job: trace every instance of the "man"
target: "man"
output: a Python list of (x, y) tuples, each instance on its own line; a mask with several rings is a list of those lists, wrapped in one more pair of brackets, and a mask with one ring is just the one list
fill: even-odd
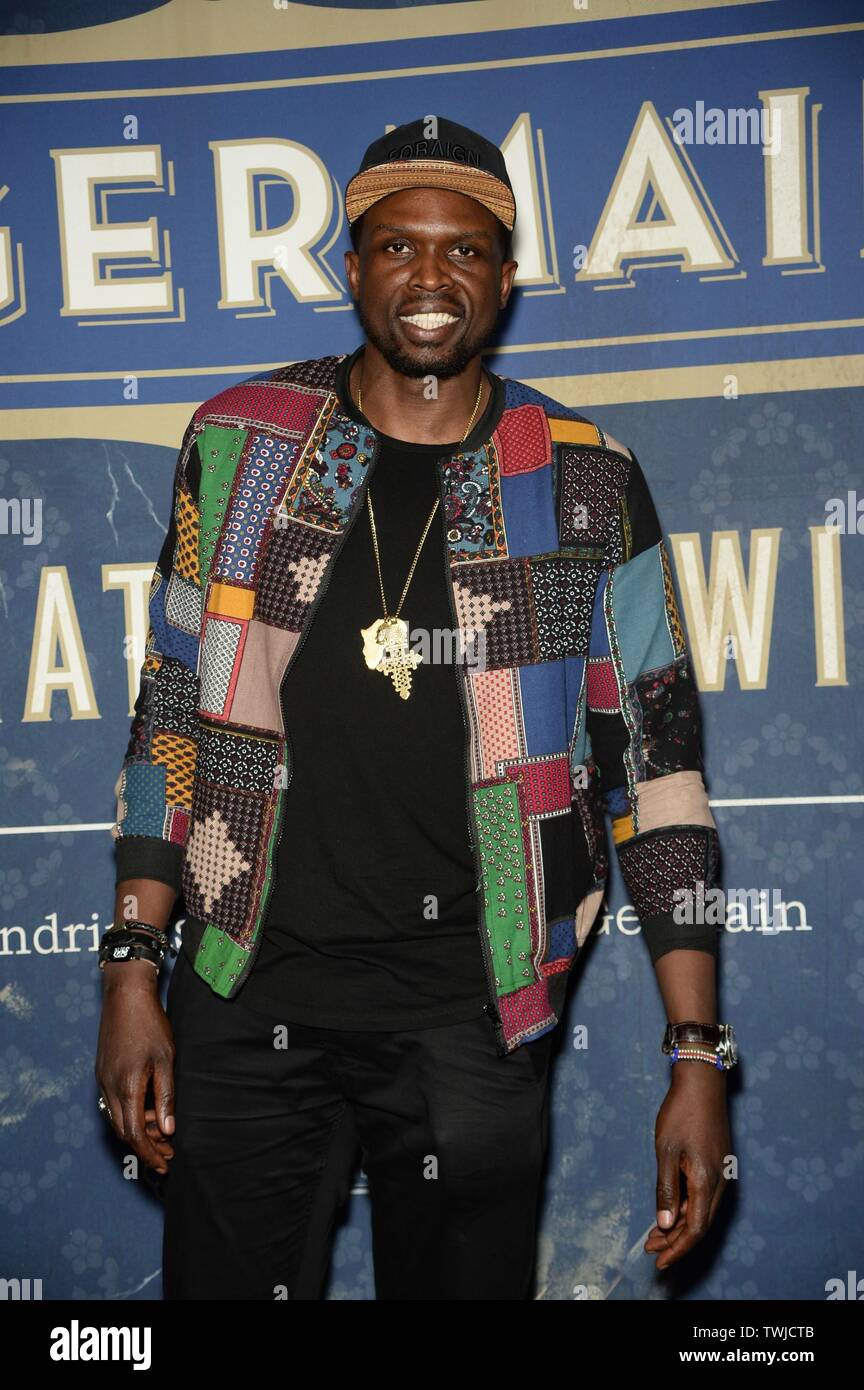
[[(118, 781), (116, 917), (101, 952), (106, 983), (96, 1076), (116, 1133), (164, 1176), (166, 1298), (320, 1298), (336, 1219), (360, 1155), (370, 1183), (376, 1292), (380, 1299), (529, 1299), (548, 1127), (549, 1057), (570, 971), (600, 906), (607, 871), (602, 794), (628, 887), (641, 920), (679, 1052), (656, 1128), (658, 1225), (645, 1244), (665, 1269), (703, 1236), (719, 1204), (729, 1143), (722, 1069), (734, 1061), (729, 1033), (715, 1022), (716, 929), (678, 921), (680, 896), (714, 880), (718, 840), (702, 780), (696, 695), (661, 532), (638, 461), (582, 415), (482, 366), (518, 269), (509, 252), (516, 205), (501, 152), (474, 131), (434, 116), (399, 128), (371, 145), (345, 193), (353, 245), (344, 264), (367, 340), (353, 354), (295, 363), (227, 389), (195, 411), (178, 458), (171, 521), (150, 592), (150, 631), (131, 737)], [(180, 890), (188, 913), (164, 1013), (155, 992), (167, 920)]]

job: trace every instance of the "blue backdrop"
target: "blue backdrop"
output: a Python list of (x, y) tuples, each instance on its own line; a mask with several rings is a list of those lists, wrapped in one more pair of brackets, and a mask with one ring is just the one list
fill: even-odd
[[(709, 790), (724, 846), (724, 884), (750, 896), (721, 938), (721, 1016), (737, 1025), (743, 1060), (730, 1085), (735, 1173), (710, 1240), (666, 1277), (641, 1248), (655, 1215), (653, 1126), (668, 1074), (659, 1046), (665, 1018), (650, 959), (618, 879), (574, 977), (554, 1072), (552, 1154), (539, 1244), (540, 1299), (827, 1299), (840, 1283), (857, 1298), (864, 1138), (861, 701), (864, 655), (862, 414), (864, 295), (863, 19), (858, 3), (779, 0), (680, 8), (641, 0), (536, 4), (530, 29), (506, 0), (463, 5), (353, 3), (352, 35), (327, 6), (165, 3), (22, 4), (4, 8), (0, 118), (0, 366), (4, 442), (0, 451), (0, 832), (0, 1277), (42, 1279), (44, 1298), (159, 1299), (161, 1211), (146, 1182), (130, 1178), (97, 1110), (93, 1071), (101, 987), (94, 950), (113, 909), (112, 798), (143, 654), (143, 605), (167, 522), (175, 453), (194, 406), (232, 381), (294, 359), (352, 350), (362, 337), (344, 277), (342, 193), (367, 144), (390, 126), (434, 112), (481, 130), (503, 148), (518, 199), (517, 288), (488, 365), (574, 406), (637, 452), (668, 535), (703, 698)], [(367, 1200), (362, 1172), (337, 1241), (329, 1297), (356, 1301), (374, 1297)]]

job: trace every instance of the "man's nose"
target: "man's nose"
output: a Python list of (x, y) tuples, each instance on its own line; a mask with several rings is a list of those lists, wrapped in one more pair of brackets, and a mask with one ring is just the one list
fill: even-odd
[(442, 288), (452, 284), (452, 268), (445, 252), (434, 248), (426, 248), (419, 251), (412, 268), (412, 281), (429, 291)]

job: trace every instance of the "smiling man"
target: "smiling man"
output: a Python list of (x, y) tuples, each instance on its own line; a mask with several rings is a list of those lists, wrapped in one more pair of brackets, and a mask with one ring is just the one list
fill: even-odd
[[(656, 1126), (658, 1224), (645, 1244), (665, 1269), (704, 1236), (722, 1195), (729, 1140), (723, 1072), (735, 1062), (733, 1033), (715, 1018), (716, 928), (677, 910), (715, 880), (717, 837), (702, 778), (698, 703), (662, 534), (637, 458), (583, 415), (482, 365), (513, 289), (515, 200), (501, 151), (476, 132), (431, 116), (377, 139), (345, 191), (353, 247), (344, 264), (366, 340), (352, 353), (301, 361), (243, 382), (206, 401), (190, 420), (177, 462), (170, 524), (150, 590), (150, 627), (131, 736), (117, 783), (117, 912), (100, 951), (106, 987), (96, 1067), (101, 1104), (119, 1136), (161, 1175), (165, 1201), (164, 1288), (167, 1299), (319, 1299), (325, 1285), (336, 1219), (360, 1157), (369, 1180), (376, 1296), (380, 1299), (530, 1299), (549, 1119), (550, 1057), (571, 971), (598, 913), (607, 876), (606, 813), (671, 1024), (663, 1043), (676, 1062)], [(187, 912), (164, 1012), (155, 989), (177, 893)]]

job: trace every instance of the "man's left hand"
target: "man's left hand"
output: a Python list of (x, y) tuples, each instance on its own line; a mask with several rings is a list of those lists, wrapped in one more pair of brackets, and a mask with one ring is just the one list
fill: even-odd
[[(727, 1109), (725, 1073), (701, 1061), (680, 1061), (673, 1064), (671, 1086), (659, 1110), (655, 1127), (655, 1150), (657, 1158), (657, 1225), (653, 1227), (643, 1248), (648, 1253), (660, 1252), (655, 1268), (662, 1271), (683, 1257), (703, 1238), (713, 1221), (727, 1183), (723, 1168), (732, 1148)], [(686, 1196), (681, 1199), (681, 1172), (686, 1176)]]

